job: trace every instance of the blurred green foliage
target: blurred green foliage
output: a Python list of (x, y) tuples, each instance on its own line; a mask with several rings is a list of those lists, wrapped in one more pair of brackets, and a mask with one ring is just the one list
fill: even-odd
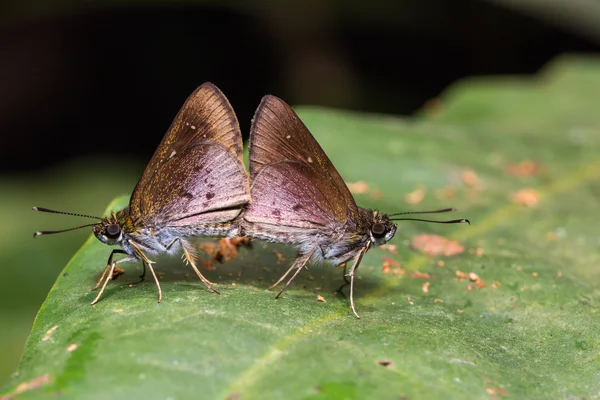
[(143, 168), (143, 162), (109, 157), (102, 159), (75, 160), (46, 170), (0, 177), (0, 191), (2, 195), (0, 203), (0, 263), (4, 275), (0, 282), (0, 332), (0, 382), (4, 382), (13, 371), (21, 355), (24, 342), (37, 311), (54, 281), (63, 267), (90, 234), (89, 228), (53, 236), (33, 238), (33, 233), (38, 230), (52, 230), (71, 227), (91, 221), (81, 218), (38, 213), (31, 210), (32, 205), (90, 214), (101, 214), (109, 201), (117, 195), (131, 192)]

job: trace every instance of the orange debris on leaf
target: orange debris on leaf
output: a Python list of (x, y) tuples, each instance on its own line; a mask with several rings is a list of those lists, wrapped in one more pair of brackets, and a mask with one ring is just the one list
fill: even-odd
[(115, 267), (111, 276), (112, 281), (121, 275), (123, 275), (125, 272), (125, 270), (121, 268), (117, 267)]
[(470, 187), (475, 187), (479, 186), (480, 182), (476, 174), (473, 170), (469, 169), (462, 171), (461, 176), (461, 178), (466, 185)]
[(397, 245), (388, 244), (384, 244), (384, 245), (379, 246), (379, 248), (387, 251), (393, 254), (398, 254)]
[(438, 235), (430, 234), (424, 234), (413, 237), (411, 246), (423, 252), (433, 256), (437, 256), (441, 255), (450, 256), (462, 253), (464, 251), (464, 247), (457, 241), (450, 240)]
[(487, 285), (476, 273), (472, 272), (467, 273), (457, 270), (456, 270), (455, 274), (457, 278), (457, 279), (462, 280), (468, 279), (470, 281), (475, 283), (475, 285), (471, 284), (467, 285), (467, 290), (470, 291), (475, 288), (480, 289), (487, 287)]
[(505, 172), (511, 175), (518, 176), (531, 176), (539, 173), (543, 169), (540, 163), (529, 160), (525, 160), (518, 163), (512, 164), (507, 164), (505, 167)]
[(428, 293), (429, 289), (430, 283), (429, 281), (425, 282), (424, 282), (422, 286), (422, 290), (424, 293)]
[(350, 183), (345, 183), (352, 194), (364, 194), (368, 193), (369, 189), (369, 185), (366, 182), (362, 181), (356, 181), (358, 182)]
[(426, 273), (419, 272), (415, 272), (411, 273), (411, 275), (412, 278), (423, 279), (431, 279), (431, 278), (430, 274)]
[(513, 203), (514, 203), (530, 207), (537, 205), (540, 199), (540, 193), (533, 189), (523, 189), (513, 194), (512, 195), (512, 199)]
[(442, 200), (453, 198), (455, 194), (455, 188), (452, 186), (446, 186), (445, 188), (436, 190), (435, 195), (436, 198)]
[(375, 189), (371, 192), (370, 197), (376, 200), (381, 200), (383, 197), (383, 193), (381, 190)]
[(423, 186), (418, 186), (415, 190), (411, 192), (404, 195), (404, 201), (408, 204), (419, 204), (424, 198), (426, 192)]
[[(382, 272), (385, 274), (393, 273), (397, 275), (402, 275), (406, 272), (401, 268), (401, 264), (398, 261), (385, 257), (382, 266)], [(393, 265), (396, 268), (392, 268)]]
[(324, 297), (320, 295), (317, 295), (317, 301), (325, 303), (326, 301)]

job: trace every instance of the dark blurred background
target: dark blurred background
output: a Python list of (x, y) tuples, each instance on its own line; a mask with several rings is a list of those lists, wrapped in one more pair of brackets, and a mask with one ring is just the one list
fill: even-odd
[(17, 363), (36, 312), (57, 275), (90, 232), (73, 232), (60, 237), (30, 238), (34, 230), (70, 227), (81, 220), (32, 213), (29, 207), (36, 205), (100, 215), (109, 201), (119, 194), (129, 193), (185, 98), (203, 81), (212, 81), (226, 94), (235, 109), (245, 136), (253, 113), (263, 94), (275, 94), (292, 104), (308, 104), (400, 115), (411, 114), (459, 78), (479, 75), (532, 74), (554, 57), (565, 52), (597, 53), (600, 48), (600, 3), (593, 0), (516, 0), (292, 1), (258, 0), (242, 2), (226, 1), (114, 1), (96, 2), (35, 0), (27, 2), (3, 2), (0, 8), (0, 264), (0, 385)]

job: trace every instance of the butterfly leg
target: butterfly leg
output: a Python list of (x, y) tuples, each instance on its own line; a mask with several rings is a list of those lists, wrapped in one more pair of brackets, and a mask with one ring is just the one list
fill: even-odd
[(145, 280), (146, 269), (147, 267), (145, 262), (143, 260), (142, 265), (143, 265), (143, 269), (142, 273), (139, 277), (139, 281), (138, 279), (137, 281), (128, 283), (129, 286), (137, 285)]
[(112, 277), (116, 265), (123, 262), (136, 261), (136, 257), (130, 256), (114, 261), (112, 261), (114, 254), (128, 254), (123, 251), (118, 249), (114, 249), (111, 253), (109, 257), (108, 263), (100, 279), (97, 283), (92, 290), (96, 289), (99, 285), (102, 280), (104, 280), (101, 289), (95, 299), (91, 302), (91, 306), (92, 305), (96, 304), (99, 300), (108, 282)]
[(210, 291), (216, 294), (220, 294), (213, 286), (214, 284), (204, 277), (195, 264), (194, 258), (192, 252), (188, 249), (187, 249), (185, 245), (182, 245), (183, 251), (184, 254), (187, 262), (191, 265), (198, 277)]
[(344, 283), (335, 291), (343, 295), (342, 289), (349, 285), (350, 285), (350, 281), (348, 280), (346, 272), (347, 270), (347, 263), (343, 263), (343, 277)]
[[(92, 291), (97, 289), (105, 278), (106, 274), (111, 267), (112, 263), (112, 259), (115, 254), (128, 254), (124, 251), (119, 249), (116, 249), (111, 252), (107, 264), (102, 274), (98, 280), (93, 288), (91, 289)], [(112, 278), (112, 273), (111, 276)]]
[[(152, 266), (155, 263), (149, 259), (135, 242), (129, 242), (130, 246), (134, 249), (139, 259), (141, 259), (145, 266), (147, 265), (151, 272), (155, 281), (156, 286), (158, 291), (157, 301), (159, 304), (162, 300), (162, 292), (160, 284), (158, 279)], [(145, 268), (144, 271), (145, 274)]]
[(356, 311), (353, 298), (354, 290), (354, 279), (356, 271), (357, 270), (364, 255), (369, 248), (369, 243), (364, 248), (359, 251), (355, 258), (355, 261), (349, 274), (350, 278), (350, 300), (351, 308), (355, 317), (360, 320), (360, 317)]
[(167, 247), (167, 251), (177, 242), (179, 242), (182, 248), (183, 252), (183, 258), (191, 265), (198, 277), (211, 292), (218, 294), (220, 294), (213, 286), (214, 284), (204, 277), (195, 264), (194, 251), (187, 243), (186, 241), (180, 238), (175, 238)]
[(296, 272), (293, 275), (287, 282), (283, 288), (279, 292), (276, 296), (276, 298), (279, 298), (292, 282), (311, 258), (313, 253), (309, 252), (308, 254), (300, 255), (295, 259), (290, 268), (279, 280), (276, 284), (271, 287), (272, 288), (276, 286), (290, 273), (293, 268), (297, 268)]

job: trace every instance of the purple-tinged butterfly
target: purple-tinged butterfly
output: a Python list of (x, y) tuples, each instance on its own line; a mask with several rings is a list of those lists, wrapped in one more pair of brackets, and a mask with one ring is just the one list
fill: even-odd
[[(183, 259), (191, 265), (198, 277), (211, 292), (218, 293), (210, 281), (205, 278), (196, 266), (194, 248), (188, 239), (200, 235), (234, 236), (238, 234), (242, 211), (250, 199), (248, 176), (243, 164), (243, 153), (241, 133), (233, 108), (220, 90), (211, 83), (204, 83), (191, 94), (175, 118), (142, 175), (133, 192), (127, 208), (103, 218), (33, 207), (38, 211), (96, 218), (101, 222), (58, 231), (38, 231), (33, 236), (63, 232), (93, 225), (93, 233), (101, 242), (122, 247), (112, 251), (102, 275), (92, 290), (102, 286), (92, 305), (99, 300), (118, 263), (142, 260), (144, 277), (146, 266), (150, 269), (158, 289), (158, 303), (162, 298), (162, 291), (149, 256), (161, 253), (173, 253), (181, 250)], [(125, 254), (126, 257), (114, 260), (116, 254)]]
[[(445, 221), (434, 221), (406, 218), (393, 218), (403, 214), (417, 214), (418, 212), (383, 214), (378, 211), (358, 207), (345, 183), (323, 150), (290, 106), (277, 97), (268, 95), (263, 98), (252, 121), (249, 149), (251, 193), (252, 200), (244, 214), (242, 228), (245, 235), (269, 241), (294, 245), (300, 249), (289, 270), (270, 288), (277, 286), (296, 268), (295, 272), (278, 294), (278, 299), (307, 263), (329, 260), (337, 265), (354, 260), (349, 273), (343, 275), (350, 277), (350, 304), (356, 318), (360, 318), (354, 306), (354, 277), (362, 258), (372, 245), (383, 245), (394, 236), (397, 226), (393, 221), (406, 220), (445, 223), (470, 222), (465, 219)], [(453, 209), (420, 212), (435, 213), (453, 211)]]

